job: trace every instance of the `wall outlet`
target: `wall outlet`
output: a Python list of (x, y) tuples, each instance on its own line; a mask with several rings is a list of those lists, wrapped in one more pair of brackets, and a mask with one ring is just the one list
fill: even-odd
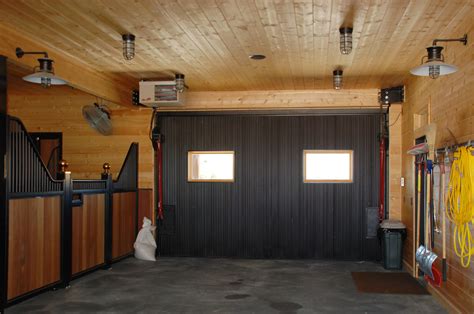
[(404, 187), (405, 185), (405, 181), (404, 177), (401, 177), (400, 182), (401, 187)]

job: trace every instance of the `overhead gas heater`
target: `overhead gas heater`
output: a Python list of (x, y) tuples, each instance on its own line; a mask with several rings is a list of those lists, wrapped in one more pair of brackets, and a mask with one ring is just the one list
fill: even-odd
[(467, 33), (463, 37), (454, 39), (437, 39), (433, 40), (432, 46), (426, 48), (427, 50), (427, 55), (422, 57), (421, 65), (410, 70), (411, 74), (419, 76), (428, 76), (434, 79), (438, 78), (441, 75), (445, 75), (453, 73), (459, 69), (454, 65), (445, 63), (444, 55), (442, 53), (443, 47), (436, 44), (439, 42), (460, 42), (467, 46)]
[(39, 66), (34, 68), (34, 73), (23, 77), (23, 80), (33, 83), (40, 84), (44, 87), (47, 88), (53, 85), (64, 85), (68, 83), (61, 78), (55, 75), (53, 67), (53, 60), (49, 58), (47, 52), (33, 52), (35, 51), (27, 52), (20, 48), (16, 48), (16, 57), (21, 58), (26, 54), (32, 54), (43, 55), (43, 58), (38, 58)]
[(164, 106), (180, 106), (184, 105), (185, 95), (185, 91), (184, 74), (175, 74), (175, 80), (163, 81), (139, 81), (139, 104), (154, 108)]

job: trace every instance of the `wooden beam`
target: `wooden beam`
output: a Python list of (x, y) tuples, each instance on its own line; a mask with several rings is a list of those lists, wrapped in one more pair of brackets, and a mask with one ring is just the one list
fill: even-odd
[(16, 47), (20, 47), (26, 51), (47, 51), (50, 58), (54, 60), (55, 74), (64, 79), (73, 87), (106, 100), (122, 106), (132, 106), (131, 101), (131, 90), (138, 87), (138, 82), (129, 76), (97, 71), (87, 64), (87, 60), (78, 59), (52, 47), (41, 43), (11, 28), (0, 25), (0, 50), (0, 54), (9, 58), (9, 62), (26, 69), (32, 72), (34, 67), (38, 65), (36, 56), (27, 55), (20, 59), (16, 58), (15, 51)]
[(186, 111), (245, 110), (274, 109), (289, 109), (330, 108), (334, 109), (339, 108), (361, 108), (363, 109), (379, 107), (377, 89), (357, 90), (341, 90), (337, 91), (332, 90), (276, 90), (254, 91), (227, 91), (205, 92), (188, 92), (186, 95), (185, 105), (180, 107), (161, 107), (159, 111), (177, 111), (181, 110)]

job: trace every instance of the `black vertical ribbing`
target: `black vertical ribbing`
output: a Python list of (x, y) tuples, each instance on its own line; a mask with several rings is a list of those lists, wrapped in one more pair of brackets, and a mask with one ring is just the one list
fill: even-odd
[[(160, 239), (160, 251), (162, 255), (187, 256), (216, 256), (262, 258), (307, 258), (366, 259), (372, 260), (377, 257), (378, 247), (375, 240), (364, 238), (364, 211), (367, 206), (377, 206), (378, 152), (377, 140), (378, 126), (378, 115), (362, 115), (310, 116), (240, 116), (236, 115), (170, 116), (160, 117), (161, 130), (166, 139), (163, 152), (164, 181), (164, 197), (166, 205), (175, 205), (175, 235), (162, 235)], [(354, 184), (303, 184), (303, 149), (354, 149)], [(191, 150), (235, 150), (235, 183), (187, 183), (187, 152)]]

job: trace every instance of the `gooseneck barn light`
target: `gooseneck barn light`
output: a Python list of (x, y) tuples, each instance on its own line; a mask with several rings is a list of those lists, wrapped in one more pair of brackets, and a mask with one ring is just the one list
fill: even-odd
[(343, 82), (343, 71), (339, 69), (333, 71), (333, 86), (335, 90), (338, 90), (342, 88)]
[(68, 83), (54, 74), (53, 63), (54, 61), (48, 57), (48, 52), (34, 52), (36, 51), (26, 52), (20, 48), (16, 48), (16, 57), (21, 58), (26, 54), (39, 54), (45, 57), (37, 59), (40, 65), (34, 68), (34, 73), (23, 77), (23, 80), (33, 83), (40, 84), (44, 87), (47, 88), (53, 85), (64, 85)]
[(185, 76), (184, 74), (175, 74), (175, 76), (176, 90), (180, 93), (182, 93), (183, 92), (185, 88), (185, 84), (184, 80)]
[(352, 49), (352, 37), (353, 29), (349, 27), (342, 27), (339, 29), (340, 35), (340, 50), (341, 54), (347, 55), (351, 53)]
[(124, 34), (122, 35), (123, 47), (123, 57), (127, 60), (131, 60), (134, 58), (135, 54), (135, 35), (131, 34)]
[(462, 38), (452, 39), (437, 39), (433, 40), (432, 46), (426, 48), (427, 50), (427, 55), (422, 57), (421, 65), (410, 70), (411, 74), (419, 76), (428, 76), (434, 79), (438, 78), (441, 75), (445, 75), (453, 73), (459, 69), (454, 65), (445, 63), (444, 56), (442, 53), (443, 47), (436, 44), (439, 42), (461, 42), (465, 45), (467, 45), (467, 33)]

